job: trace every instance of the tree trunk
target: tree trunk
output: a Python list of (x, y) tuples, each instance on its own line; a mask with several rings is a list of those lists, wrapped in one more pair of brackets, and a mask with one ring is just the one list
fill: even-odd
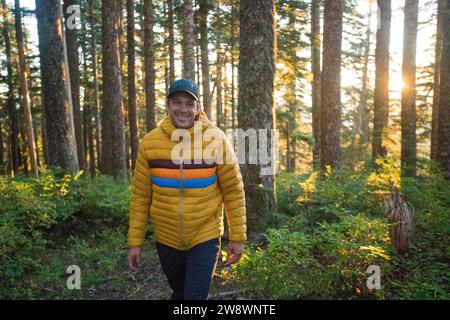
[(200, 37), (201, 55), (202, 77), (202, 86), (203, 109), (210, 120), (211, 118), (210, 88), (209, 67), (209, 61), (208, 38), (208, 33), (207, 20), (209, 7), (208, 6), (208, 0), (199, 0), (199, 17)]
[(80, 109), (80, 82), (79, 63), (80, 65), (78, 50), (77, 29), (69, 27), (67, 24), (68, 19), (72, 13), (67, 13), (67, 9), (78, 2), (74, 0), (64, 0), (63, 7), (65, 20), (65, 30), (68, 62), (70, 79), (71, 94), (73, 109), (73, 114), (77, 149), (78, 161), (80, 169), (85, 170), (86, 166), (85, 159), (85, 153), (82, 123), (82, 117)]
[(139, 139), (139, 131), (136, 101), (136, 86), (135, 63), (135, 39), (134, 4), (134, 0), (127, 0), (127, 40), (128, 62), (128, 114), (130, 130), (131, 161), (131, 168), (134, 173), (135, 163), (137, 158)]
[(184, 4), (183, 19), (184, 17), (183, 26), (183, 77), (195, 81), (195, 61), (194, 48), (195, 44), (194, 25), (194, 13), (192, 0), (184, 0)]
[(342, 33), (342, 19), (345, 0), (325, 0), (324, 13), (323, 60), (323, 67), (321, 77), (321, 126), (321, 167), (324, 171), (328, 165), (332, 168), (338, 168), (340, 165), (340, 137), (341, 115), (340, 75), (341, 71), (341, 55)]
[(216, 83), (217, 87), (216, 98), (216, 122), (217, 126), (221, 129), (223, 129), (223, 125), (222, 94), (222, 53), (220, 49), (220, 43), (217, 43), (216, 52)]
[(175, 67), (174, 48), (175, 44), (174, 37), (174, 32), (173, 11), (173, 1), (171, 0), (167, 0), (168, 10), (168, 27), (169, 33), (168, 37), (169, 45), (169, 83), (172, 83), (175, 79)]
[[(298, 103), (296, 95), (297, 93), (296, 82), (297, 76), (297, 72), (296, 68), (292, 68), (292, 69), (288, 71), (288, 75), (286, 77), (287, 82), (286, 95), (285, 97), (286, 101), (288, 114), (287, 129), (288, 130), (287, 137), (288, 137), (287, 146), (288, 153), (287, 154), (288, 172), (295, 172), (296, 168), (296, 148), (297, 140), (295, 135), (297, 126), (300, 125), (296, 118), (296, 110)], [(288, 16), (288, 22), (287, 22), (289, 30), (295, 30), (295, 17), (293, 13), (289, 13)], [(296, 53), (293, 49), (288, 55), (289, 55), (288, 59), (295, 65), (297, 60)]]
[(153, 37), (154, 39), (153, 30), (153, 9), (151, 0), (144, 0), (144, 48), (145, 82), (146, 104), (146, 119), (147, 133), (155, 128), (156, 128), (155, 105), (155, 79), (154, 56), (154, 52)]
[(320, 0), (312, 0), (311, 7), (311, 55), (312, 63), (311, 61), (313, 79), (312, 82), (312, 115), (313, 119), (312, 126), (314, 140), (313, 155), (313, 168), (317, 170), (320, 166), (320, 157), (321, 145), (320, 141), (321, 135), (320, 130), (321, 126), (320, 121), (321, 114), (320, 110), (321, 90), (321, 63), (320, 59), (321, 47), (320, 22)]
[(374, 160), (379, 156), (387, 155), (386, 153), (383, 141), (385, 137), (388, 124), (389, 108), (389, 50), (390, 38), (391, 16), (391, 0), (378, 0), (379, 15), (379, 25), (377, 30), (376, 43), (375, 64), (376, 68), (375, 75), (374, 104), (374, 121), (373, 128), (372, 151), (372, 159)]
[(122, 88), (120, 68), (120, 51), (119, 42), (121, 21), (122, 7), (121, 0), (102, 0), (102, 59), (103, 81), (103, 106), (101, 114), (102, 120), (102, 155), (100, 171), (104, 174), (111, 175), (118, 179), (123, 179), (126, 175), (126, 161), (125, 146), (124, 119), (122, 103)]
[(235, 62), (235, 54), (237, 37), (236, 34), (236, 25), (238, 22), (238, 13), (239, 15), (238, 9), (239, 5), (237, 1), (233, 1), (232, 6), (231, 37), (232, 37), (231, 44), (231, 50), (230, 54), (231, 58), (231, 78), (232, 76), (231, 85), (231, 102), (232, 120), (231, 127), (234, 129), (236, 126), (236, 110), (235, 83), (235, 76), (236, 78), (235, 71), (236, 67)]
[(24, 174), (27, 176), (29, 175), (28, 161), (27, 152), (27, 136), (26, 129), (24, 123), (24, 121), (20, 121), (20, 130), (19, 135), (20, 133), (20, 140), (19, 138), (20, 143), (19, 152), (20, 165), (22, 165)]
[[(94, 106), (95, 102), (94, 91), (89, 81), (88, 60), (87, 56), (88, 54), (88, 46), (86, 37), (83, 37), (81, 43), (83, 62), (83, 85), (85, 89), (84, 95), (83, 106), (84, 121), (85, 135), (85, 149), (88, 156), (89, 164), (89, 169), (90, 177), (94, 178), (96, 174), (96, 161), (95, 152), (94, 135), (95, 121), (93, 124), (93, 119), (95, 119), (96, 115)], [(86, 21), (82, 20), (82, 34), (87, 35), (86, 25)]]
[(3, 133), (1, 125), (1, 121), (0, 124), (0, 174), (3, 174), (4, 170), (4, 166), (5, 162), (4, 161), (4, 148), (3, 143), (4, 145)]
[(368, 134), (369, 116), (369, 112), (367, 106), (367, 100), (368, 90), (367, 86), (368, 78), (368, 69), (370, 48), (371, 42), (370, 43), (371, 35), (371, 25), (372, 9), (369, 3), (369, 8), (368, 21), (366, 33), (366, 40), (364, 50), (363, 62), (362, 77), (361, 91), (360, 98), (357, 109), (355, 120), (355, 127), (353, 136), (352, 151), (351, 162), (354, 163), (358, 160), (360, 156), (361, 150), (366, 142)]
[(196, 35), (200, 32), (198, 24), (198, 19), (197, 14), (194, 14), (195, 28), (195, 52), (196, 72), (197, 85), (199, 88), (199, 94), (202, 95), (202, 87), (200, 87), (200, 71), (202, 66), (201, 65), (201, 55), (200, 42), (200, 38)]
[(60, 1), (56, 0), (36, 0), (36, 13), (38, 24), (39, 43), (43, 104), (45, 110), (47, 143), (48, 151), (48, 165), (53, 166), (57, 166), (75, 173), (79, 170), (77, 156), (74, 125), (73, 118), (67, 61), (67, 54), (65, 46), (64, 33), (62, 26), (63, 22), (62, 11)]
[(450, 180), (450, 0), (446, 0), (444, 5), (443, 24), (443, 38), (441, 62), (440, 77), (439, 115), (438, 134), (438, 160), (443, 169), (445, 178)]
[[(273, 0), (241, 0), (240, 5), (240, 42), (239, 85), (239, 106), (238, 119), (240, 127), (245, 131), (252, 128), (256, 130), (261, 129), (265, 130), (267, 134), (267, 143), (261, 143), (258, 148), (264, 148), (267, 154), (272, 160), (272, 166), (275, 155), (271, 138), (271, 130), (275, 129), (274, 88), (275, 63), (276, 57), (275, 50), (276, 46), (275, 25), (275, 8)], [(269, 170), (262, 172), (263, 164), (242, 164), (242, 172), (245, 188), (247, 213), (249, 230), (259, 232), (266, 229), (271, 214), (277, 211), (275, 192), (275, 177), (273, 167)]]
[(88, 14), (90, 19), (91, 35), (91, 48), (92, 69), (93, 75), (94, 97), (94, 108), (93, 112), (95, 120), (95, 128), (96, 134), (95, 134), (97, 157), (97, 167), (100, 168), (102, 156), (101, 124), (100, 108), (99, 95), (98, 74), (97, 67), (97, 35), (95, 25), (96, 20), (93, 11), (93, 0), (88, 0)]
[(38, 177), (38, 170), (36, 150), (35, 140), (32, 117), (30, 102), (30, 97), (28, 87), (28, 80), (24, 49), (24, 44), (22, 28), (22, 21), (20, 4), (19, 0), (15, 0), (15, 27), (18, 50), (19, 61), (18, 68), (22, 100), (22, 105), (24, 113), (24, 125), (28, 140), (28, 151), (31, 167), (31, 173), (34, 177)]
[(9, 33), (9, 25), (8, 8), (6, 4), (5, 0), (2, 0), (3, 26), (3, 36), (5, 48), (6, 61), (7, 75), (7, 83), (8, 89), (6, 105), (7, 112), (8, 112), (10, 132), (9, 133), (9, 163), (8, 167), (11, 166), (13, 171), (14, 175), (17, 175), (19, 170), (18, 136), (17, 117), (15, 106), (14, 96), (13, 75), (11, 55), (11, 45)]
[(402, 134), (401, 145), (401, 166), (402, 176), (415, 176), (416, 170), (416, 101), (415, 97), (416, 91), (416, 47), (418, 20), (418, 0), (405, 0), (404, 34), (403, 43), (403, 57), (402, 74), (404, 86), (402, 91), (401, 104), (401, 130)]
[(431, 126), (431, 145), (430, 158), (436, 160), (437, 160), (438, 148), (438, 140), (439, 106), (439, 96), (440, 82), (439, 84), (440, 76), (441, 58), (443, 35), (443, 27), (442, 29), (445, 0), (438, 0), (437, 19), (436, 43), (435, 48), (434, 80), (433, 91), (432, 121)]

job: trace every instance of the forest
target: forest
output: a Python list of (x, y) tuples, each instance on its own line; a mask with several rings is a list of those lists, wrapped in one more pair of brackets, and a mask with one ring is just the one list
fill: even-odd
[[(222, 131), (258, 129), (277, 131), (276, 139), (260, 145), (276, 164), (262, 175), (262, 164), (240, 164), (245, 191), (248, 239), (241, 262), (233, 265), (226, 264), (227, 232), (223, 238), (221, 255), (208, 299), (215, 300), (251, 299), (426, 300), (450, 300), (450, 0), (10, 0), (0, 2), (0, 299), (129, 299), (170, 300), (170, 289), (157, 258), (152, 224), (148, 224), (141, 271), (133, 272), (126, 265), (131, 186), (141, 139), (166, 117), (166, 96), (171, 82), (184, 77), (196, 81), (200, 91), (200, 104), (207, 117)], [(67, 281), (75, 265), (81, 272), (81, 286), (72, 289)]]

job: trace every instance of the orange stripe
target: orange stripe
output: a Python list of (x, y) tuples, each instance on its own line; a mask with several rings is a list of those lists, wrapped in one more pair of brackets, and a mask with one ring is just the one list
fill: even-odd
[[(205, 178), (213, 176), (216, 172), (216, 168), (206, 168), (202, 169), (183, 169), (183, 179), (192, 179)], [(180, 169), (154, 168), (150, 168), (151, 176), (163, 178), (180, 179)]]

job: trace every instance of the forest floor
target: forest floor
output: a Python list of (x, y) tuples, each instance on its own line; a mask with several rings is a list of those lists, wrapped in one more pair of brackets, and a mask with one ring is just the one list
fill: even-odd
[[(75, 299), (98, 300), (111, 299), (128, 300), (170, 300), (171, 291), (161, 267), (157, 253), (152, 242), (144, 245), (142, 251), (142, 268), (137, 272), (129, 271), (126, 261), (127, 249), (124, 245), (126, 238), (126, 232), (120, 228), (103, 231), (95, 235), (85, 232), (63, 239), (59, 237), (50, 241), (55, 245), (49, 245), (45, 251), (36, 251), (33, 259), (41, 265), (40, 270), (31, 270), (24, 278), (20, 285), (14, 289), (18, 295), (22, 296), (25, 291), (31, 299)], [(240, 290), (222, 276), (222, 269), (228, 272), (232, 269), (226, 266), (219, 260), (208, 299), (224, 300), (229, 299), (246, 299), (240, 296)], [(81, 275), (81, 289), (67, 289), (67, 280), (71, 274), (65, 272), (70, 265), (80, 266)]]
[[(348, 172), (344, 170), (323, 176), (313, 173), (301, 175), (281, 174), (277, 176), (277, 199), (278, 213), (273, 215), (267, 234), (267, 244), (260, 247), (248, 245), (241, 262), (235, 267), (223, 265), (227, 242), (222, 242), (221, 255), (211, 287), (209, 299), (217, 300), (262, 299), (450, 299), (450, 272), (448, 266), (450, 259), (450, 187), (432, 163), (423, 162), (420, 176), (414, 179), (404, 179), (402, 189), (416, 217), (416, 237), (407, 254), (399, 255), (390, 243), (389, 234), (390, 227), (382, 213), (381, 201), (389, 194), (390, 181), (400, 181), (398, 167), (392, 162), (380, 161), (376, 170), (369, 166)], [(130, 186), (127, 182), (119, 183), (108, 177), (99, 177), (93, 180), (57, 177), (49, 173), (41, 178), (0, 179), (0, 299), (163, 300), (170, 300), (171, 292), (154, 246), (152, 227), (148, 227), (147, 238), (142, 249), (142, 270), (132, 273), (127, 266), (127, 234)], [(376, 265), (382, 269), (382, 290), (366, 290), (367, 266)], [(71, 277), (68, 267), (76, 265), (80, 269), (81, 289), (68, 289)]]

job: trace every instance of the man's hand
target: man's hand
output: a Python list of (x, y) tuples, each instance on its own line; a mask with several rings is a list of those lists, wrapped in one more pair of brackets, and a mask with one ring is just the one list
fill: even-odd
[(226, 264), (233, 264), (239, 261), (243, 253), (244, 248), (243, 244), (238, 242), (230, 241), (228, 247), (227, 257)]
[(138, 271), (140, 269), (141, 265), (141, 259), (140, 255), (141, 251), (140, 247), (131, 247), (129, 250), (127, 259), (129, 268), (134, 271)]

